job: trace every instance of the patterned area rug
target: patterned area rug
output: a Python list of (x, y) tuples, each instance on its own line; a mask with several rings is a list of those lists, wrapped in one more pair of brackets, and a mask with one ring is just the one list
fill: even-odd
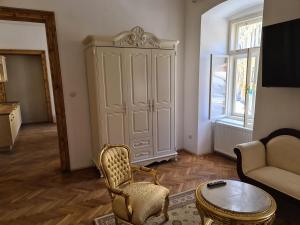
[[(164, 223), (164, 225), (192, 225), (196, 224), (199, 225), (201, 220), (195, 205), (195, 201), (194, 190), (184, 192), (171, 196), (170, 197), (169, 214), (169, 218), (170, 218), (168, 222)], [(295, 217), (298, 213), (292, 214), (284, 212), (277, 215), (274, 225), (299, 225), (298, 221)], [(115, 222), (113, 214), (110, 214), (94, 219), (95, 225), (115, 225)], [(148, 219), (145, 225), (160, 225), (164, 218), (163, 215), (159, 217), (152, 217)]]

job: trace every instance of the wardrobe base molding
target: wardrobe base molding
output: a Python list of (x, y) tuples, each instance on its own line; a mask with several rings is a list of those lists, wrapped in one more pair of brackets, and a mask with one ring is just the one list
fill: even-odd
[(143, 166), (151, 164), (155, 162), (169, 161), (169, 160), (173, 159), (177, 160), (177, 156), (178, 156), (177, 152), (173, 153), (171, 153), (167, 155), (159, 156), (154, 156), (156, 157), (146, 159), (133, 161), (133, 163), (134, 163), (141, 165), (145, 165)]
[[(133, 164), (138, 164), (144, 166), (149, 165), (156, 162), (156, 163), (160, 163), (164, 161), (168, 161), (173, 160), (177, 161), (178, 157), (178, 153), (176, 151), (175, 153), (171, 153), (166, 155), (160, 156), (156, 156), (152, 158), (140, 160), (132, 161)], [(98, 164), (94, 158), (92, 161), (93, 163), (97, 168), (100, 172), (100, 167), (99, 162)]]

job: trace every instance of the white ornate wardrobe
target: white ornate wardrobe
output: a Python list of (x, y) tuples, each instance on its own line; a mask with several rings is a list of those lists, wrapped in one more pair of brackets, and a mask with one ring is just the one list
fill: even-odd
[(149, 164), (155, 161), (168, 160), (177, 156), (175, 145), (175, 77), (176, 49), (179, 42), (177, 41), (160, 40), (150, 33), (144, 32), (141, 27), (136, 27), (129, 31), (123, 32), (113, 37), (105, 37), (89, 36), (84, 40), (86, 59), (89, 95), (90, 113), (92, 132), (92, 150), (94, 163), (98, 166), (98, 159), (100, 150), (104, 144), (124, 144), (129, 145), (132, 150), (132, 160), (137, 163), (144, 164)]

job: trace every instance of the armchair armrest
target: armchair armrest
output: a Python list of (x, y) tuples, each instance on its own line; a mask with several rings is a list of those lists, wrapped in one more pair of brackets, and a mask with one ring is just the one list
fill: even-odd
[(238, 174), (240, 178), (250, 171), (258, 168), (263, 167), (266, 165), (266, 158), (265, 147), (262, 142), (258, 141), (253, 141), (251, 142), (237, 145), (234, 151), (237, 156), (237, 164)]
[[(128, 194), (121, 190), (116, 188), (112, 188), (110, 187), (108, 188), (111, 193), (112, 194), (120, 196), (124, 198), (125, 199), (125, 203), (127, 211), (127, 214), (130, 221), (131, 221), (132, 216), (133, 214), (133, 210), (131, 205), (130, 196)], [(114, 200), (114, 197), (113, 198)]]
[(132, 173), (133, 172), (140, 172), (153, 176), (153, 183), (157, 185), (159, 185), (159, 182), (157, 176), (157, 171), (153, 169), (142, 166), (137, 165), (133, 164), (131, 164)]

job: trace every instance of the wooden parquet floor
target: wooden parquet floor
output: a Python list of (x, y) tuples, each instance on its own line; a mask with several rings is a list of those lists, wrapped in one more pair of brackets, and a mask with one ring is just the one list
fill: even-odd
[[(52, 125), (43, 124), (45, 125), (31, 125), (22, 127), (14, 147), (14, 151), (10, 153), (0, 153), (0, 225), (74, 225), (91, 225), (95, 217), (109, 213), (111, 210), (110, 199), (105, 187), (103, 179), (99, 179), (99, 174), (95, 168), (90, 168), (66, 174), (62, 174), (59, 169), (59, 162), (57, 136), (56, 127)], [(199, 182), (212, 179), (221, 178), (237, 178), (235, 170), (235, 162), (231, 160), (215, 154), (198, 157), (182, 151), (179, 154), (178, 161), (156, 164), (152, 166), (159, 170), (161, 184), (171, 189), (172, 194), (195, 188)]]

